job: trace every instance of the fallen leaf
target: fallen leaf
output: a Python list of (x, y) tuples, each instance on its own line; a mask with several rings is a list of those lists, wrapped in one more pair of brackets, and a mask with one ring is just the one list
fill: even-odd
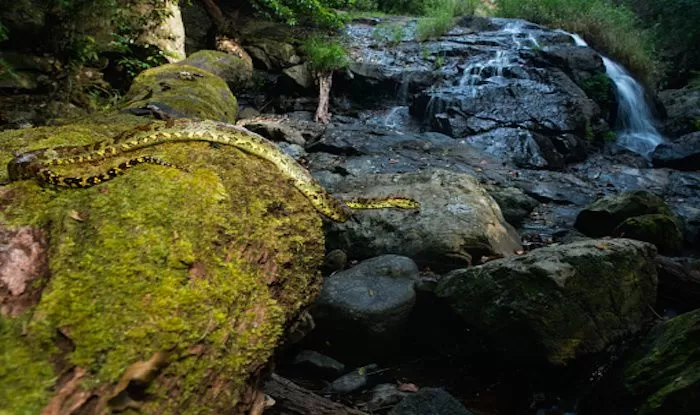
[(418, 392), (419, 389), (415, 384), (411, 383), (400, 383), (397, 388), (399, 391), (406, 392), (411, 392), (413, 393)]

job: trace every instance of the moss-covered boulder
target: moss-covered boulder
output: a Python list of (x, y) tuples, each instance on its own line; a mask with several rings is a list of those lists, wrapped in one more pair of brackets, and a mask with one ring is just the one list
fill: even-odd
[(675, 218), (675, 216), (670, 208), (659, 196), (646, 191), (640, 190), (607, 196), (596, 201), (578, 214), (574, 227), (583, 233), (592, 237), (600, 237), (612, 234), (615, 228), (628, 218), (650, 214), (660, 214)]
[(626, 239), (580, 241), (565, 245), (542, 248), (522, 256), (492, 261), (480, 266), (452, 271), (440, 280), (436, 292), (468, 323), (484, 331), (495, 343), (508, 351), (509, 355), (539, 362), (544, 361), (562, 365), (579, 356), (600, 351), (627, 334), (638, 331), (642, 326), (649, 309), (656, 299), (657, 278), (653, 260), (656, 251), (651, 244)]
[[(113, 180), (88, 189), (57, 189), (41, 186), (31, 180), (8, 183), (6, 171), (0, 174), (0, 245), (18, 255), (0, 255), (0, 414), (153, 413), (207, 414), (244, 413), (261, 397), (253, 386), (281, 338), (285, 327), (316, 294), (319, 287), (318, 269), (324, 251), (321, 219), (305, 198), (269, 163), (228, 146), (212, 146), (206, 143), (171, 143), (145, 149), (92, 165), (64, 167), (56, 172), (74, 175), (92, 174), (137, 155), (153, 155), (188, 169), (142, 165)], [(140, 120), (124, 114), (119, 122), (30, 129), (0, 132), (0, 163), (6, 164), (14, 150), (84, 144), (108, 138)], [(19, 272), (18, 260), (38, 264), (34, 272)], [(158, 78), (159, 71), (144, 76)]]
[(696, 413), (700, 403), (700, 309), (664, 322), (650, 333), (638, 352), (629, 358), (624, 368), (624, 385), (627, 391), (642, 402), (636, 413), (642, 415), (668, 415)]
[(613, 235), (620, 237), (630, 238), (647, 242), (654, 244), (660, 253), (667, 254), (674, 253), (681, 249), (683, 242), (683, 235), (676, 218), (663, 214), (647, 214), (626, 219), (613, 230)]
[(252, 79), (253, 73), (252, 61), (244, 59), (238, 56), (222, 52), (210, 50), (200, 50), (191, 55), (179, 64), (196, 67), (210, 72), (218, 76), (224, 80), (232, 91), (236, 92), (240, 91), (249, 85)]
[(220, 77), (206, 70), (189, 65), (177, 64), (169, 64), (144, 71), (135, 78), (129, 90), (123, 99), (122, 108), (127, 109), (140, 109), (151, 103), (155, 103), (172, 111), (174, 117), (189, 117), (205, 119), (212, 119), (225, 122), (235, 122), (238, 108), (237, 101), (225, 81)]

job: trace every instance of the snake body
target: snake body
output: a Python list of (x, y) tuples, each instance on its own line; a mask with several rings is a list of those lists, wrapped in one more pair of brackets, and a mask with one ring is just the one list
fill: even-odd
[(212, 121), (175, 120), (159, 126), (140, 127), (126, 133), (112, 142), (101, 142), (86, 146), (52, 148), (25, 152), (18, 155), (8, 164), (8, 172), (11, 180), (19, 180), (35, 178), (43, 183), (64, 187), (83, 188), (90, 187), (115, 178), (136, 165), (147, 163), (175, 167), (169, 163), (154, 157), (137, 157), (111, 168), (105, 172), (94, 176), (80, 177), (71, 177), (60, 175), (51, 170), (51, 166), (76, 164), (101, 160), (122, 155), (129, 152), (169, 142), (187, 142), (200, 141), (234, 146), (240, 150), (268, 161), (306, 197), (317, 211), (332, 220), (339, 222), (346, 222), (351, 214), (350, 208), (355, 209), (401, 208), (410, 209), (419, 208), (419, 204), (411, 199), (397, 196), (385, 198), (360, 198), (343, 201), (336, 199), (325, 190), (305, 168), (267, 139), (244, 128), (235, 125)]

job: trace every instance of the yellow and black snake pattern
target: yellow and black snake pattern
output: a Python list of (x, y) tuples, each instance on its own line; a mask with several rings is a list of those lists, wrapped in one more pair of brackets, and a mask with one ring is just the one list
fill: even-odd
[(271, 162), (282, 175), (287, 178), (310, 202), (317, 211), (332, 220), (339, 222), (346, 222), (351, 214), (350, 209), (372, 209), (391, 208), (418, 209), (419, 203), (406, 197), (395, 196), (384, 198), (359, 198), (342, 201), (331, 196), (311, 175), (307, 170), (269, 140), (244, 128), (235, 125), (212, 121), (197, 121), (181, 119), (137, 128), (120, 136), (114, 141), (101, 142), (87, 146), (51, 148), (25, 152), (17, 155), (8, 165), (8, 172), (11, 180), (36, 179), (43, 183), (64, 187), (83, 188), (94, 186), (114, 178), (122, 174), (128, 169), (137, 165), (147, 163), (175, 167), (174, 165), (154, 157), (137, 157), (113, 167), (101, 174), (87, 177), (69, 177), (60, 175), (51, 170), (52, 166), (77, 164), (96, 161), (119, 156), (132, 151), (171, 142), (186, 142), (199, 141), (229, 145), (247, 153)]

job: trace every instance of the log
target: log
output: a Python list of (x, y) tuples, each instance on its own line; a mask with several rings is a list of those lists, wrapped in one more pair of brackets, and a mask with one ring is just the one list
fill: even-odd
[(275, 413), (306, 415), (310, 414), (319, 415), (368, 415), (366, 412), (360, 411), (332, 401), (295, 384), (289, 380), (273, 373), (271, 379), (264, 384), (264, 392), (276, 401), (270, 412)]

